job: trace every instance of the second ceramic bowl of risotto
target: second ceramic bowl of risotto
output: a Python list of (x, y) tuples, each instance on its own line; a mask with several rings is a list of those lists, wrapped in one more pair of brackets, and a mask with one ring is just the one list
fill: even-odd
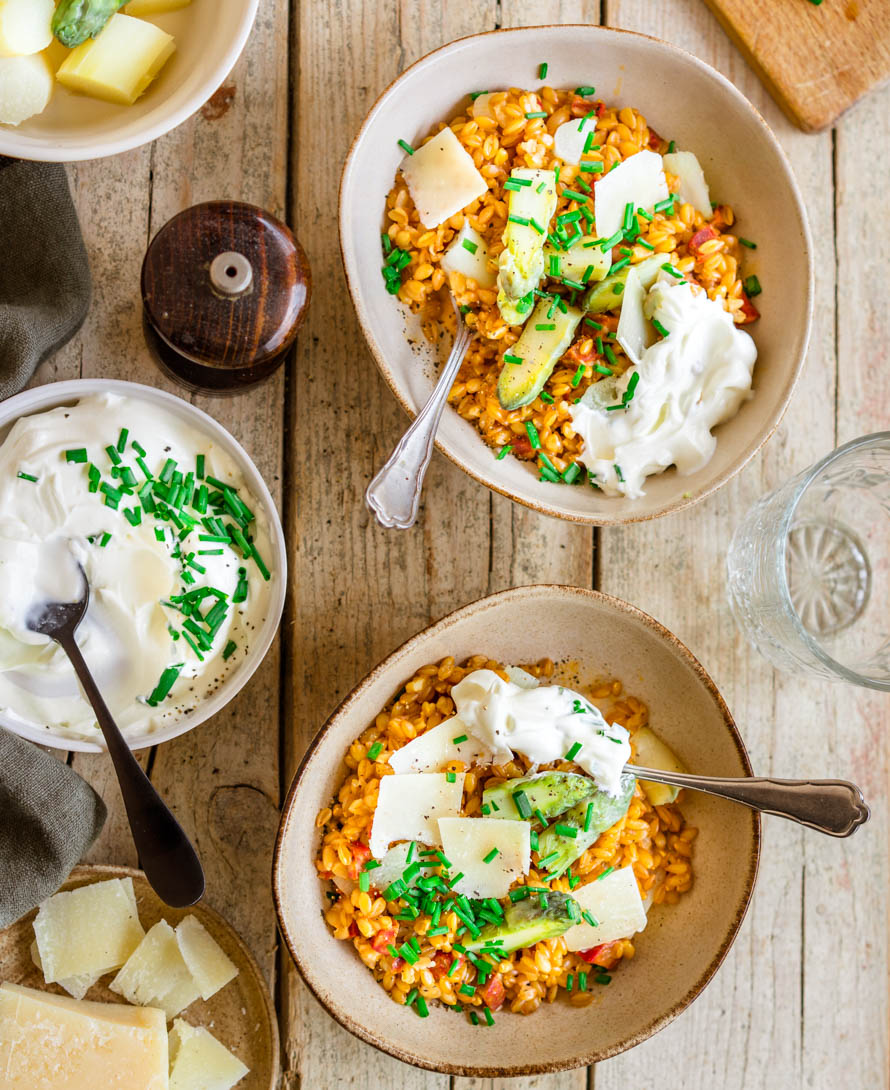
[[(761, 317), (747, 328), (759, 352), (753, 375), (753, 395), (733, 418), (718, 426), (716, 451), (704, 467), (685, 477), (672, 468), (645, 481), (645, 496), (606, 496), (585, 484), (571, 487), (541, 479), (534, 463), (510, 456), (497, 460), (498, 447), (488, 446), (472, 421), (446, 408), (437, 437), (438, 448), (475, 479), (498, 492), (546, 514), (591, 524), (620, 524), (659, 516), (705, 498), (740, 470), (774, 431), (788, 404), (802, 366), (808, 338), (812, 304), (811, 243), (801, 196), (782, 150), (760, 115), (731, 83), (709, 66), (672, 45), (633, 33), (581, 25), (502, 30), (458, 40), (427, 55), (405, 71), (378, 99), (357, 135), (344, 168), (340, 196), (341, 246), (349, 287), (363, 331), (380, 370), (402, 407), (413, 416), (426, 401), (452, 341), (447, 331), (433, 344), (423, 333), (420, 317), (387, 291), (382, 269), (381, 232), (390, 225), (385, 204), (404, 154), (399, 140), (418, 147), (430, 132), (468, 108), (471, 93), (484, 90), (591, 87), (608, 108), (632, 107), (644, 115), (650, 128), (698, 157), (715, 203), (730, 205), (737, 220), (732, 232), (757, 242), (756, 250), (740, 249), (742, 276), (756, 275), (763, 288), (756, 301)], [(538, 78), (546, 61), (546, 77)]]
[(637, 1044), (671, 1021), (697, 997), (719, 967), (738, 931), (752, 894), (759, 859), (760, 821), (754, 812), (704, 794), (687, 793), (679, 800), (684, 820), (699, 831), (692, 844), (693, 886), (672, 904), (655, 904), (647, 925), (634, 939), (635, 957), (620, 962), (608, 988), (592, 983), (593, 998), (584, 1006), (561, 990), (555, 1002), (545, 1002), (527, 1016), (509, 1011), (509, 997), (488, 1028), (431, 1000), (427, 1018), (391, 1000), (361, 959), (352, 942), (336, 940), (323, 915), (330, 903), (316, 867), (323, 837), (315, 819), (328, 808), (348, 773), (344, 759), (353, 744), (421, 669), (450, 657), (459, 663), (479, 654), (506, 665), (532, 664), (549, 657), (557, 667), (553, 678), (589, 693), (605, 679), (621, 679), (626, 692), (648, 708), (649, 723), (691, 772), (729, 776), (751, 775), (751, 765), (729, 712), (706, 671), (673, 635), (635, 607), (597, 592), (562, 586), (537, 586), (507, 591), (466, 606), (414, 637), (388, 657), (345, 700), (312, 742), (287, 796), (276, 848), (273, 883), (279, 924), (287, 946), (311, 991), (338, 1022), (362, 1039), (404, 1061), (441, 1072), (474, 1077), (515, 1076), (566, 1069), (602, 1060)]

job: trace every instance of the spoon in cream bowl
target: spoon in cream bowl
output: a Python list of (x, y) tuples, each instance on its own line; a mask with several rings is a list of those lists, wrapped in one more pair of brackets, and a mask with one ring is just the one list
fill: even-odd
[(178, 822), (162, 800), (132, 753), (108, 708), (76, 642), (76, 632), (87, 611), (90, 600), (90, 585), (82, 566), (75, 562), (81, 581), (81, 596), (75, 601), (44, 601), (32, 606), (26, 617), (27, 629), (56, 641), (68, 656), (87, 699), (93, 708), (115, 769), (141, 865), (151, 886), (164, 902), (173, 907), (185, 907), (200, 900), (205, 891), (205, 879), (202, 867), (194, 848)]

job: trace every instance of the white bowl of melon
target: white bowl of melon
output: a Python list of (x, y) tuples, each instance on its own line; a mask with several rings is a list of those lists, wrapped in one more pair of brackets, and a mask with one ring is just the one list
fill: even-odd
[(222, 84), (244, 47), (257, 15), (258, 0), (47, 0), (0, 0), (0, 155), (32, 160), (66, 162), (106, 157), (136, 148), (157, 139), (196, 112)]

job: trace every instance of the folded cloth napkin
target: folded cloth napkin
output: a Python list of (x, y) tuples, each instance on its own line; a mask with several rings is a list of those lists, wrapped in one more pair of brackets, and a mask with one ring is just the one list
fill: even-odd
[(14, 922), (56, 891), (98, 836), (106, 817), (105, 805), (93, 789), (63, 762), (15, 735), (0, 728), (0, 930)]
[(87, 314), (91, 291), (89, 264), (64, 169), (61, 165), (8, 160), (0, 157), (0, 340), (0, 401), (22, 390), (39, 364), (60, 349), (78, 331)]

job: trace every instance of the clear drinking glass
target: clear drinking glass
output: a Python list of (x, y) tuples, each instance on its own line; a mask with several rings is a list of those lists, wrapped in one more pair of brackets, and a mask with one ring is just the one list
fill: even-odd
[(751, 643), (778, 668), (890, 691), (890, 431), (854, 439), (754, 504), (735, 534), (727, 558), (729, 600), (737, 622)]

